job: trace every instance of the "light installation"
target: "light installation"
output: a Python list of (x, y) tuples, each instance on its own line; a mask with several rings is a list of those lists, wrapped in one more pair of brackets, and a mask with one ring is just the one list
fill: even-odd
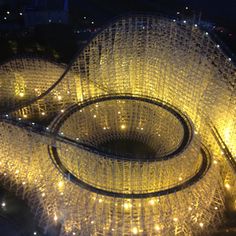
[(56, 225), (61, 225), (60, 235), (209, 235), (220, 226), (223, 220), (226, 196), (234, 202), (236, 198), (235, 185), (236, 126), (235, 85), (236, 81), (235, 66), (211, 36), (196, 25), (187, 22), (174, 21), (165, 17), (155, 16), (134, 15), (119, 18), (109, 24), (91, 39), (91, 40), (67, 67), (35, 57), (17, 57), (0, 65), (0, 108), (1, 112), (0, 133), (0, 151), (1, 181), (6, 187), (27, 200), (39, 223), (46, 231)]

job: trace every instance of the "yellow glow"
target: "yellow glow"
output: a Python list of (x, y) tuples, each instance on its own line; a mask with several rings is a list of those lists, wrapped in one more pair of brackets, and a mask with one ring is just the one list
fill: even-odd
[(127, 127), (124, 125), (125, 124), (121, 125), (121, 129), (123, 130)]
[(137, 227), (133, 227), (132, 232), (134, 234), (138, 234), (138, 230)]
[(230, 184), (226, 183), (225, 184), (225, 188), (229, 190), (231, 188)]
[(54, 221), (57, 221), (58, 219), (57, 215), (55, 213), (54, 217)]
[(157, 223), (154, 228), (155, 228), (156, 231), (160, 231), (161, 228), (160, 227)]
[(202, 222), (198, 224), (200, 225), (199, 226), (202, 228), (204, 225)]
[(155, 201), (153, 199), (149, 201), (150, 206), (151, 205), (154, 205), (155, 203)]
[(60, 181), (58, 184), (58, 186), (60, 189), (63, 188), (64, 184), (63, 181)]
[(19, 95), (20, 97), (24, 97), (24, 93), (22, 92), (20, 92)]
[(131, 208), (132, 206), (132, 204), (128, 202), (124, 203), (124, 209), (127, 210)]
[(59, 95), (57, 98), (59, 101), (62, 100), (62, 96)]
[(45, 112), (42, 112), (41, 115), (44, 116), (45, 116)]
[(173, 218), (173, 221), (176, 222), (178, 221), (178, 218), (174, 217), (176, 218)]

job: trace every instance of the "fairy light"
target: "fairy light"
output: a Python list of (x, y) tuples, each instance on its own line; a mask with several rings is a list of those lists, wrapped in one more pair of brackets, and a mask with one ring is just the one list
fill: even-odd
[(55, 223), (58, 219), (57, 215), (55, 213), (54, 218)]
[(20, 97), (24, 97), (24, 93), (22, 92), (20, 92), (19, 95)]
[(157, 223), (154, 228), (156, 231), (160, 231), (161, 229), (159, 225)]
[(133, 227), (132, 232), (132, 233), (136, 235), (137, 233), (138, 235), (138, 228), (137, 227)]
[(150, 205), (154, 205), (155, 203), (155, 202), (152, 198), (149, 202)]
[(121, 126), (122, 131), (123, 130), (127, 127), (123, 124)]
[(225, 187), (228, 191), (231, 187), (230, 184), (226, 183), (225, 186)]

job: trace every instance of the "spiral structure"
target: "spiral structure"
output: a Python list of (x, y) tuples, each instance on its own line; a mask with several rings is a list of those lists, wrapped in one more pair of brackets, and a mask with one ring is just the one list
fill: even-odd
[(1, 169), (0, 178), (5, 186), (27, 199), (39, 222), (46, 231), (58, 224), (62, 227), (59, 235), (209, 235), (221, 225), (225, 208), (225, 194), (234, 196), (235, 177), (233, 173), (235, 148), (235, 66), (207, 33), (191, 23), (177, 22), (165, 17), (155, 16), (134, 15), (119, 18), (109, 24), (93, 37), (67, 68), (41, 59), (18, 58), (10, 60), (1, 66), (1, 98), (0, 145)]

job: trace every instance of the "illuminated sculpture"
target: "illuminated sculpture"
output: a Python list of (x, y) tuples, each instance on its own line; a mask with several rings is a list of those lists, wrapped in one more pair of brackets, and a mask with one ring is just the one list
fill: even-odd
[[(125, 16), (111, 23), (95, 36), (66, 69), (54, 63), (35, 58), (17, 58), (2, 65), (0, 85), (1, 91), (0, 155), (1, 175), (2, 182), (24, 198), (27, 198), (41, 225), (46, 229), (56, 224), (61, 224), (61, 235), (202, 235), (206, 235), (217, 229), (221, 222), (224, 209), (224, 197), (227, 191), (230, 196), (235, 197), (235, 178), (233, 170), (236, 138), (235, 105), (235, 67), (209, 36), (195, 25), (173, 21), (160, 16)], [(127, 143), (136, 148), (131, 152)]]

